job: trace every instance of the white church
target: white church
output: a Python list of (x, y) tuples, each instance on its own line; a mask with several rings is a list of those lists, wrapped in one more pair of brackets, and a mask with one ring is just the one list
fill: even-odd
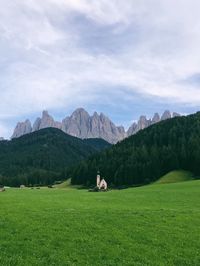
[(107, 190), (108, 186), (107, 187), (107, 183), (104, 178), (102, 179), (101, 180), (100, 173), (98, 170), (97, 175), (96, 182), (96, 186), (101, 190)]

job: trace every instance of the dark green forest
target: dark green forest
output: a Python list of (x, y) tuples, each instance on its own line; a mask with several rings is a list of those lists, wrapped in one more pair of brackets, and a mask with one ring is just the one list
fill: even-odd
[(85, 159), (94, 154), (110, 146), (110, 144), (101, 139), (94, 139), (82, 140), (68, 135), (60, 130), (53, 128), (48, 128), (8, 141), (0, 141), (0, 185), (19, 186), (20, 184), (29, 185), (36, 185), (34, 184), (43, 185), (51, 184), (56, 180), (66, 179), (66, 168)]
[(109, 184), (117, 186), (126, 185), (135, 185), (146, 184), (154, 181), (170, 171), (177, 169), (182, 169), (191, 171), (196, 175), (200, 175), (200, 112), (193, 115), (178, 117), (164, 121), (149, 127), (113, 146), (93, 156), (87, 160), (82, 162), (76, 166), (68, 169), (68, 176), (72, 178), (72, 183), (88, 185), (95, 184), (96, 171), (100, 170), (103, 177), (105, 177)]
[(0, 185), (20, 186), (20, 184), (31, 185), (46, 185), (51, 184), (56, 180), (64, 180), (68, 178), (72, 178), (72, 184), (80, 184), (89, 186), (95, 184), (97, 170), (100, 170), (102, 175), (108, 181), (109, 185), (120, 186), (140, 185), (149, 183), (158, 179), (163, 175), (173, 170), (181, 169), (191, 171), (196, 175), (200, 175), (200, 112), (193, 115), (178, 117), (164, 121), (151, 126), (124, 140), (113, 146), (101, 139), (94, 139), (82, 140), (68, 135), (58, 129), (50, 128), (41, 130), (10, 141), (0, 141)]

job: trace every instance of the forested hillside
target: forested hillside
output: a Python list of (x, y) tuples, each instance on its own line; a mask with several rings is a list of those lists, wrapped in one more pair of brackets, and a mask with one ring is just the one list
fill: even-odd
[(109, 184), (120, 185), (133, 185), (149, 183), (156, 180), (170, 171), (177, 169), (188, 170), (199, 176), (200, 172), (200, 112), (196, 114), (184, 117), (178, 117), (161, 122), (141, 131), (135, 135), (130, 137), (106, 150), (81, 163), (76, 167), (69, 169), (68, 176), (72, 177), (72, 184), (94, 184), (95, 182), (96, 171), (100, 170), (103, 176), (105, 177)]
[(110, 146), (110, 144), (101, 139), (83, 140), (70, 136), (60, 130), (53, 128), (47, 128), (21, 137), (10, 141), (0, 141), (0, 184), (14, 185), (25, 184), (49, 184), (56, 180), (65, 178), (65, 168), (76, 163), (101, 150)]

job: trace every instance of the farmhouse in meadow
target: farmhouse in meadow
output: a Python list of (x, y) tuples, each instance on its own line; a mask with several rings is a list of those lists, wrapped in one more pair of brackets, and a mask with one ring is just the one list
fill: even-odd
[(101, 180), (100, 174), (99, 170), (97, 173), (96, 186), (101, 190), (107, 190), (107, 186), (108, 188), (107, 183), (104, 178)]

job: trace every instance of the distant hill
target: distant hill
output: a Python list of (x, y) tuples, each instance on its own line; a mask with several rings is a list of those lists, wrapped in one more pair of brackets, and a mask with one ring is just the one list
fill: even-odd
[(187, 171), (179, 170), (175, 170), (177, 171), (172, 171), (163, 176), (157, 181), (156, 180), (155, 184), (160, 184), (175, 183), (179, 182), (190, 181), (195, 179), (193, 174), (191, 172)]
[(70, 136), (58, 129), (54, 128), (46, 128), (10, 141), (0, 141), (0, 183), (5, 183), (11, 185), (18, 185), (19, 183), (32, 184), (38, 183), (46, 184), (50, 183), (54, 180), (60, 178), (64, 178), (65, 173), (64, 169), (69, 166), (74, 164), (110, 146), (106, 141), (101, 139), (83, 140)]
[(96, 171), (100, 170), (103, 177), (105, 177), (109, 184), (113, 184), (118, 186), (125, 185), (133, 185), (144, 184), (154, 182), (164, 175), (174, 170), (181, 169), (190, 171), (196, 175), (200, 175), (200, 112), (196, 113), (196, 114), (184, 117), (177, 117), (160, 122), (145, 129), (113, 146), (109, 149), (102, 152), (81, 163), (74, 168), (68, 170), (68, 174), (72, 179), (72, 184), (95, 184), (95, 179)]

